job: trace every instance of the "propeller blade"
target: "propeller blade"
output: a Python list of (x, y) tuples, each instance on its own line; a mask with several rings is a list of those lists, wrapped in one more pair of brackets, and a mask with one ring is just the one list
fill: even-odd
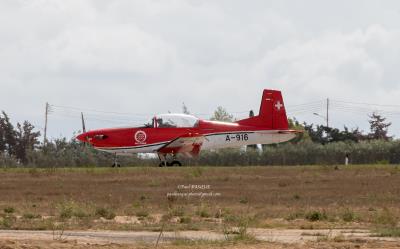
[[(81, 112), (81, 116), (82, 128), (82, 132), (85, 133), (86, 133), (86, 130), (84, 117), (83, 112)], [(87, 142), (83, 142), (83, 146), (85, 146), (86, 148)]]
[(84, 133), (86, 133), (85, 120), (84, 119), (83, 112), (81, 112), (82, 127), (83, 134)]

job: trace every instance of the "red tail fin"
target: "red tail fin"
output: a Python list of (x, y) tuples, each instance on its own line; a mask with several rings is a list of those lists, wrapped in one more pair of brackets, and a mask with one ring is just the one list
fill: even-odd
[(252, 117), (247, 119), (239, 120), (238, 123), (242, 125), (257, 126), (264, 127), (272, 129), (281, 129), (283, 130), (288, 129), (288, 122), (287, 118), (284, 104), (282, 96), (280, 91), (274, 90), (267, 90), (266, 88), (263, 92), (259, 114), (258, 116)]

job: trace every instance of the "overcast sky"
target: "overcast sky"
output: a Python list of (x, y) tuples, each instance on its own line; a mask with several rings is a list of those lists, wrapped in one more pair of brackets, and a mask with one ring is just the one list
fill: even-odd
[[(331, 98), (330, 124), (341, 129), (344, 125), (368, 130), (367, 113), (380, 109), (393, 124), (389, 132), (400, 138), (400, 1), (338, 1), (327, 1), (205, 0), (192, 1), (108, 0), (0, 0), (0, 109), (8, 112), (14, 122), (28, 120), (43, 130), (45, 102), (54, 105), (49, 120), (49, 135), (54, 138), (61, 136), (71, 137), (73, 132), (80, 129), (79, 110), (86, 112), (88, 128), (109, 127), (141, 122), (155, 113), (181, 112), (183, 101), (192, 113), (208, 118), (219, 104), (238, 117), (245, 116), (250, 109), (258, 110), (263, 88), (282, 89), (288, 113), (301, 121), (324, 124), (324, 119), (313, 115), (314, 111), (324, 116), (324, 99)], [(348, 103), (350, 102), (379, 104), (384, 106)], [(74, 107), (78, 109), (56, 107), (58, 106)], [(104, 113), (116, 112), (127, 114)]]

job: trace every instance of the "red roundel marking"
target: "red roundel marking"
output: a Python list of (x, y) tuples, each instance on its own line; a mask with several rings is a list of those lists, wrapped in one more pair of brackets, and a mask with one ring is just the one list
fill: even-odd
[(135, 138), (136, 142), (140, 143), (144, 143), (146, 140), (147, 136), (145, 132), (143, 131), (137, 131), (135, 134)]

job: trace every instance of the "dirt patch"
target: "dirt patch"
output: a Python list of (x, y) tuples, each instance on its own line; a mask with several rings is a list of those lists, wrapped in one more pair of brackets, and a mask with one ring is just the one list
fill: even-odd
[[(367, 249), (389, 249), (400, 248), (400, 241), (394, 241), (364, 240), (366, 239), (353, 237), (346, 240), (337, 241), (331, 240), (326, 241), (312, 240), (308, 240), (297, 243), (287, 243), (266, 241), (248, 243), (244, 242), (222, 242), (204, 241), (196, 242), (192, 240), (174, 240), (167, 242), (160, 243), (157, 248), (164, 249), (171, 249), (175, 248), (188, 249), (201, 249), (220, 248), (241, 249), (245, 248), (250, 249), (263, 249), (268, 248), (281, 249), (285, 248), (302, 249), (318, 248), (333, 249), (343, 248), (350, 249), (356, 249), (360, 248)], [(0, 237), (0, 249), (36, 249), (40, 248), (45, 249), (72, 249), (95, 248), (112, 249), (116, 248), (145, 249), (155, 248), (155, 242), (146, 242), (142, 241), (117, 243), (116, 242), (96, 241), (96, 238), (91, 238), (91, 241), (87, 241), (89, 234), (82, 234), (73, 238), (58, 240), (60, 239), (49, 239), (38, 237), (30, 239), (31, 235), (18, 237), (18, 239)], [(281, 234), (283, 236), (288, 236), (288, 231), (282, 231), (287, 235)], [(297, 233), (297, 231), (292, 231), (292, 236)], [(322, 233), (322, 231), (316, 231), (316, 233)]]
[[(112, 243), (121, 244), (130, 244), (142, 242), (145, 243), (155, 243), (160, 236), (160, 232), (139, 231), (137, 232), (115, 231), (34, 231), (12, 230), (0, 230), (0, 239), (5, 240), (49, 240), (74, 241), (78, 243), (101, 244), (108, 244)], [(290, 244), (301, 244), (310, 241), (333, 241), (337, 240), (346, 241), (377, 241), (400, 242), (400, 238), (396, 238), (374, 237), (370, 231), (366, 230), (327, 229), (315, 230), (287, 229), (249, 229), (248, 233), (254, 236), (257, 240), (267, 242), (272, 242)], [(209, 231), (183, 231), (167, 232), (161, 233), (160, 242), (164, 243), (178, 240), (207, 241), (223, 241), (227, 238), (225, 234)]]

